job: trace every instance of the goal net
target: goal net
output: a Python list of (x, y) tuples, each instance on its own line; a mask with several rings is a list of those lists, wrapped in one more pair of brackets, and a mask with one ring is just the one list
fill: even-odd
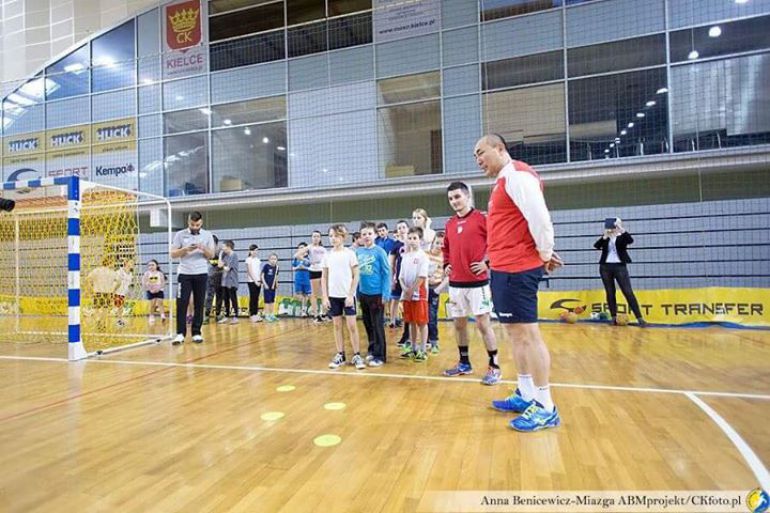
[[(159, 311), (156, 323), (149, 323), (150, 305), (142, 285), (142, 275), (150, 256), (142, 254), (140, 223), (142, 215), (148, 215), (152, 208), (171, 209), (166, 199), (143, 193), (95, 184), (75, 177), (60, 177), (3, 184), (2, 199), (16, 202), (12, 211), (0, 212), (0, 342), (68, 344), (68, 357), (72, 360), (130, 345), (156, 341), (169, 336), (171, 321), (162, 322)], [(166, 303), (171, 296), (171, 279), (169, 275), (165, 289)], [(164, 229), (170, 238), (170, 226)], [(167, 311), (167, 302), (161, 310)]]

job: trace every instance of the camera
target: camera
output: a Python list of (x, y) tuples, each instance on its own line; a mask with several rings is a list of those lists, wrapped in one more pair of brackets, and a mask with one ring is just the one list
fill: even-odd
[(613, 217), (611, 218), (606, 218), (604, 221), (604, 228), (607, 229), (612, 229), (616, 228), (616, 224), (618, 220), (617, 218)]
[(7, 212), (11, 212), (15, 207), (15, 201), (10, 199), (0, 198), (0, 210)]

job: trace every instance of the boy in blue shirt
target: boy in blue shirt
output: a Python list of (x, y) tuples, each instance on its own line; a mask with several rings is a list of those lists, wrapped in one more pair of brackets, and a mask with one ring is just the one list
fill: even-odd
[(311, 292), (310, 271), (310, 260), (306, 253), (301, 259), (297, 257), (301, 250), (308, 245), (304, 242), (300, 242), (292, 262), (292, 268), (294, 272), (294, 292), (295, 298), (301, 302), (300, 317), (307, 317), (309, 305), (308, 302)]
[(391, 273), (386, 252), (380, 247), (374, 244), (375, 234), (375, 223), (365, 221), (360, 224), (360, 230), (363, 246), (356, 248), (356, 256), (358, 260), (360, 277), (358, 288), (358, 295), (365, 327), (369, 343), (367, 360), (370, 367), (378, 367), (386, 363), (386, 342), (384, 328), (384, 302), (389, 298)]

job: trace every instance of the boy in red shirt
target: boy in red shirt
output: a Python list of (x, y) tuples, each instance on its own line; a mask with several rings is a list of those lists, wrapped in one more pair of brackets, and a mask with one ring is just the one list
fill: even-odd
[(489, 358), (488, 370), (481, 383), (490, 386), (500, 382), (502, 375), (498, 362), (498, 352), (495, 334), (492, 328), (490, 314), (492, 310), (491, 292), (489, 285), (489, 269), (487, 265), (487, 216), (472, 207), (469, 188), (462, 182), (452, 182), (447, 189), (448, 200), (456, 215), (449, 219), (445, 227), (445, 237), (443, 249), (445, 269), (449, 278), (449, 301), (446, 309), (453, 319), (460, 359), (456, 366), (443, 372), (447, 376), (456, 376), (473, 373), (469, 357), (469, 343), (467, 321), (468, 316), (474, 316), (477, 328), (484, 341)]

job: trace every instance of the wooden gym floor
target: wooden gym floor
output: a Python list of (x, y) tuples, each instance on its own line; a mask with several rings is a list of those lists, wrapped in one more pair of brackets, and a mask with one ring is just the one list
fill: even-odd
[[(331, 326), (314, 326), (302, 319), (253, 326), (242, 320), (238, 326), (207, 326), (205, 344), (172, 347), (168, 341), (75, 363), (66, 363), (66, 346), (50, 344), (0, 344), (0, 512), (118, 511), (123, 512), (415, 512), (423, 492), (445, 490), (749, 490), (767, 482), (770, 457), (770, 331), (710, 329), (618, 328), (592, 324), (541, 324), (544, 336), (551, 349), (553, 393), (563, 419), (561, 428), (523, 435), (506, 427), (511, 416), (488, 408), (490, 400), (507, 395), (515, 379), (510, 346), (497, 328), (505, 383), (491, 388), (478, 383), (487, 363), (483, 345), (472, 328), (471, 354), (475, 375), (445, 379), (440, 372), (455, 363), (457, 355), (451, 323), (440, 323), (442, 351), (425, 363), (399, 360), (394, 346), (399, 332), (388, 330), (390, 362), (380, 369), (330, 371), (326, 366), (334, 351)], [(318, 447), (313, 441), (326, 434), (340, 437), (337, 445)]]

